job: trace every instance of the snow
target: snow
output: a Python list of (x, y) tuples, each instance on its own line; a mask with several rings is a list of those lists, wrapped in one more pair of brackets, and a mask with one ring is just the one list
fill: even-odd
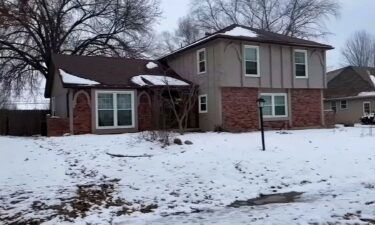
[(357, 95), (362, 97), (369, 96), (375, 96), (375, 92), (361, 92)]
[(374, 86), (375, 86), (375, 76), (374, 75), (370, 75), (370, 78)]
[[(349, 127), (337, 126), (337, 129), (326, 129), (287, 131), (269, 131), (265, 133), (266, 143), (266, 151), (260, 151), (260, 132), (234, 134), (228, 133), (192, 133), (181, 135), (174, 134), (183, 140), (192, 140), (193, 145), (172, 145), (164, 148), (157, 142), (146, 141), (143, 133), (115, 135), (90, 135), (44, 138), (30, 138), (0, 137), (0, 205), (4, 208), (0, 212), (0, 221), (10, 215), (17, 215), (17, 218), (47, 218), (55, 212), (50, 210), (39, 211), (31, 208), (33, 202), (40, 201), (48, 205), (58, 203), (61, 198), (74, 196), (78, 185), (95, 183), (99, 184), (105, 179), (121, 179), (114, 194), (128, 201), (159, 205), (154, 212), (145, 214), (138, 212), (128, 215), (117, 215), (117, 211), (122, 207), (93, 207), (84, 219), (80, 217), (67, 224), (190, 224), (348, 224), (361, 224), (360, 218), (375, 219), (375, 179), (373, 175), (375, 171), (375, 139), (372, 135), (371, 126), (359, 127)], [(264, 194), (289, 192), (290, 191), (304, 192), (300, 200), (293, 203), (236, 208), (228, 208), (227, 205), (236, 200), (246, 200)], [(128, 155), (151, 155), (151, 157), (131, 158), (111, 157), (105, 153)], [(62, 222), (58, 217), (51, 217), (45, 224), (58, 224)], [(348, 213), (354, 214), (349, 218), (343, 218)], [(197, 210), (203, 210), (199, 213), (191, 213)]]
[(240, 27), (236, 27), (231, 30), (224, 33), (223, 33), (224, 35), (233, 36), (240, 36), (249, 37), (253, 37), (253, 38), (258, 36), (257, 33), (256, 33), (251, 30)]
[(182, 86), (188, 86), (189, 84), (181, 80), (167, 76), (159, 75), (139, 75), (131, 78), (131, 81), (136, 84), (141, 86), (145, 86), (149, 84), (143, 81), (146, 80), (152, 84), (153, 85), (163, 85)]
[(64, 83), (69, 84), (89, 85), (97, 85), (101, 83), (98, 83), (98, 82), (83, 78), (70, 74), (61, 69), (59, 69), (60, 74)]
[(153, 62), (150, 62), (145, 66), (149, 69), (153, 69), (158, 67), (158, 65), (157, 64)]

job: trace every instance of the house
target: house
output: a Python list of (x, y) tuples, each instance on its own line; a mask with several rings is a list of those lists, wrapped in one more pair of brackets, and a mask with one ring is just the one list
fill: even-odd
[(361, 116), (374, 112), (375, 102), (375, 68), (363, 67), (348, 66), (328, 73), (327, 75), (328, 87), (325, 92), (325, 109), (334, 111), (334, 119), (336, 123), (349, 124), (359, 123)]
[(55, 55), (52, 60), (54, 77), (47, 82), (46, 95), (52, 99), (53, 116), (49, 120), (49, 128), (60, 134), (59, 127), (64, 127), (63, 131), (73, 133), (109, 133), (132, 132), (150, 128), (155, 117), (154, 113), (158, 103), (150, 90), (159, 88), (164, 84), (159, 80), (166, 77), (178, 88), (185, 88), (193, 84), (199, 85), (198, 105), (192, 120), (201, 130), (208, 131), (219, 129), (235, 132), (254, 130), (259, 128), (259, 114), (256, 101), (260, 97), (266, 100), (264, 108), (265, 122), (266, 127), (275, 129), (286, 128), (310, 128), (324, 126), (323, 103), (323, 91), (326, 87), (326, 51), (332, 49), (331, 46), (238, 25), (233, 25), (209, 35), (193, 43), (154, 61), (149, 60)]

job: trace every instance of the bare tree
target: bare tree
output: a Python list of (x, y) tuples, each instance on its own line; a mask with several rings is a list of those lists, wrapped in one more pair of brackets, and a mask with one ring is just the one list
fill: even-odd
[(153, 23), (160, 14), (158, 0), (0, 0), (0, 65), (0, 83), (9, 88), (22, 87), (24, 83), (32, 79), (36, 71), (48, 78), (50, 69), (50, 60), (53, 53), (81, 55), (108, 55), (136, 57), (140, 57), (149, 47), (148, 37)]
[(341, 50), (342, 55), (345, 60), (345, 64), (355, 66), (368, 67), (366, 66), (375, 67), (375, 39), (372, 35), (367, 32), (363, 30), (364, 31), (358, 31), (353, 34), (346, 42), (345, 47)]
[(202, 33), (196, 25), (196, 22), (190, 16), (186, 16), (186, 17), (181, 18), (178, 23), (178, 27), (176, 31), (175, 30), (175, 35), (178, 40), (178, 44), (183, 45), (187, 45), (192, 43), (199, 39), (202, 35)]
[(332, 16), (338, 16), (339, 12), (340, 6), (337, 0), (192, 0), (192, 9), (191, 13), (200, 28), (206, 31), (216, 31), (233, 23), (246, 25), (251, 27), (264, 29), (270, 31), (284, 34), (289, 36), (305, 38), (312, 38), (322, 36), (327, 34), (324, 24), (324, 20)]

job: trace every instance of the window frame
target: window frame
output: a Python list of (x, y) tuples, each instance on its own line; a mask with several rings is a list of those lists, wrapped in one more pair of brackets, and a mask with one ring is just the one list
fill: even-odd
[[(255, 45), (244, 45), (243, 56), (243, 64), (244, 76), (249, 77), (260, 77), (260, 55), (259, 46)], [(257, 53), (257, 74), (247, 74), (246, 69), (246, 62), (250, 60), (246, 60), (246, 49), (256, 49)], [(251, 61), (249, 62), (253, 62), (255, 61)]]
[[(95, 115), (96, 117), (95, 126), (97, 130), (114, 129), (124, 129), (135, 128), (135, 102), (134, 95), (135, 95), (134, 91), (105, 91), (99, 90), (101, 91), (95, 91)], [(99, 94), (112, 94), (113, 96), (113, 113), (114, 119), (113, 117), (114, 122), (114, 126), (99, 126), (99, 115), (98, 102), (98, 98)], [(127, 126), (118, 126), (118, 114), (117, 99), (117, 95), (120, 94), (130, 94), (131, 98), (132, 124)]]
[[(208, 113), (208, 95), (206, 94), (202, 94), (204, 95), (199, 95), (198, 98), (198, 103), (199, 113)], [(206, 98), (206, 102), (204, 103), (206, 106), (206, 110), (202, 110), (201, 107), (202, 103), (201, 98), (204, 97)]]
[[(294, 65), (294, 77), (297, 79), (307, 79), (309, 77), (308, 62), (308, 50), (302, 49), (294, 49), (293, 59)], [(303, 65), (306, 65), (305, 66), (305, 76), (297, 76), (297, 65), (301, 65), (303, 64), (299, 63), (297, 63), (295, 59), (296, 53), (304, 53), (305, 57), (305, 63)]]
[[(272, 108), (272, 115), (263, 115), (265, 119), (266, 118), (288, 118), (289, 114), (288, 97), (287, 93), (261, 93), (260, 96), (262, 99), (262, 96), (271, 96), (272, 102), (271, 106)], [(276, 108), (275, 102), (275, 98), (276, 96), (280, 96), (284, 97), (285, 101), (285, 115), (275, 115), (275, 106)]]
[[(197, 72), (198, 76), (199, 74), (203, 74), (207, 72), (207, 59), (206, 48), (202, 48), (202, 49), (197, 50)], [(202, 51), (204, 54), (204, 60), (200, 61), (200, 60), (199, 56)], [(200, 63), (203, 62), (204, 62), (204, 71), (200, 71)]]
[[(371, 114), (371, 102), (369, 101), (364, 101), (363, 104), (363, 115), (366, 115)], [(369, 113), (366, 113), (365, 110), (365, 104), (368, 104), (369, 106)]]
[[(347, 110), (348, 108), (348, 101), (346, 100), (340, 100), (340, 110)], [(342, 102), (346, 102), (346, 105), (345, 103), (346, 107), (344, 109), (342, 106)]]

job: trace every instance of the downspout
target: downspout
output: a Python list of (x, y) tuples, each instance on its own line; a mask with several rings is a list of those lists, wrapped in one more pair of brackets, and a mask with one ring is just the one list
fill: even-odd
[(73, 120), (74, 117), (73, 112), (74, 114), (73, 105), (74, 105), (73, 100), (73, 94), (72, 89), (68, 89), (69, 101), (68, 100), (69, 116), (69, 124), (70, 134), (73, 135), (74, 135), (74, 131)]

